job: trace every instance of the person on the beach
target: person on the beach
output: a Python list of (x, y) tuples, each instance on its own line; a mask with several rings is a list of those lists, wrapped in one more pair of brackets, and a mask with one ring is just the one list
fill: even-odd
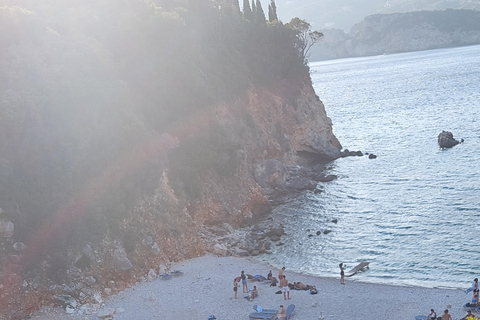
[(448, 313), (448, 309), (445, 309), (444, 314), (442, 316), (442, 320), (452, 320), (452, 318), (450, 314)]
[(284, 274), (285, 268), (286, 267), (282, 267), (282, 268), (279, 272), (278, 276), (280, 280), (281, 280)]
[(277, 314), (275, 319), (278, 320), (282, 320), (286, 319), (287, 314), (286, 310), (283, 305), (280, 305), (280, 312)]
[(271, 284), (270, 282), (270, 286), (275, 286), (273, 287), (277, 286), (278, 281), (273, 275), (270, 280)]
[(241, 277), (240, 275), (241, 279), (243, 288), (243, 293), (248, 293), (248, 288), (247, 283), (246, 276), (243, 270), (241, 272)]
[(479, 291), (478, 278), (475, 278), (472, 284), (473, 290), (473, 296), (472, 303), (474, 306), (478, 306), (480, 304), (479, 299)]
[(303, 284), (305, 283), (299, 282), (294, 282), (294, 289), (299, 290), (305, 290), (309, 289), (307, 287), (307, 285)]
[(471, 310), (468, 310), (467, 313), (467, 315), (460, 319), (462, 320), (466, 320), (475, 319), (473, 314)]
[(290, 289), (288, 285), (288, 280), (285, 278), (287, 277), (283, 275), (280, 281), (279, 285), (282, 291), (284, 296), (284, 300), (290, 299), (289, 295)]
[(272, 271), (270, 270), (267, 276), (267, 279), (270, 280), (271, 280), (272, 276)]
[(344, 274), (345, 274), (344, 272), (345, 268), (343, 264), (344, 263), (340, 263), (339, 265), (341, 278), (340, 281), (341, 284), (345, 284), (345, 279)]
[(237, 293), (238, 289), (238, 281), (237, 283), (236, 279), (234, 279), (234, 285), (233, 289), (234, 293), (234, 299), (238, 299)]
[(431, 311), (427, 316), (427, 320), (436, 320), (437, 318), (436, 311), (435, 313), (434, 309), (431, 309)]
[(250, 293), (251, 299), (253, 299), (257, 297), (258, 295), (258, 291), (256, 286), (253, 286), (253, 288), (251, 292)]

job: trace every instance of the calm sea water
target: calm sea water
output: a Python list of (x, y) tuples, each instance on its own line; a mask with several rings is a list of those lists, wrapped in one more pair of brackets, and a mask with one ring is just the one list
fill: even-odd
[[(334, 132), (346, 149), (374, 153), (379, 158), (353, 157), (338, 159), (329, 166), (329, 173), (338, 175), (338, 180), (320, 185), (321, 194), (306, 193), (275, 210), (274, 217), (285, 220), (287, 236), (285, 245), (274, 247), (272, 255), (263, 258), (276, 266), (322, 276), (339, 276), (338, 263), (345, 262), (348, 269), (361, 261), (370, 261), (370, 269), (351, 278), (359, 281), (430, 287), (466, 288), (474, 278), (480, 275), (480, 46), (466, 47), (312, 63), (311, 70), (314, 87), (334, 125)], [(443, 151), (437, 145), (437, 136), (443, 130), (451, 131), (457, 139), (465, 139), (465, 143)], [(316, 231), (331, 230), (329, 234), (316, 235)], [(332, 223), (331, 219), (338, 219), (338, 223)]]

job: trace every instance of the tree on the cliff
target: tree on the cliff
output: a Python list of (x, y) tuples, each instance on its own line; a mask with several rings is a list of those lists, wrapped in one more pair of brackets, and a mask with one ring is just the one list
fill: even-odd
[(308, 53), (312, 46), (319, 42), (323, 36), (323, 33), (311, 29), (311, 25), (305, 20), (296, 17), (291, 20), (287, 25), (289, 27), (295, 32), (296, 39), (295, 46), (299, 51), (302, 58), (305, 59), (308, 57)]
[(255, 16), (255, 21), (262, 24), (266, 23), (266, 19), (265, 14), (263, 10), (262, 6), (260, 2), (260, 0), (256, 0), (256, 4), (255, 9), (256, 7)]
[(253, 19), (253, 14), (252, 10), (250, 6), (249, 0), (243, 0), (243, 8), (244, 18), (249, 21), (252, 21)]
[(232, 4), (235, 11), (236, 12), (240, 12), (240, 9), (239, 0), (233, 0), (233, 3)]
[(277, 10), (276, 5), (274, 0), (271, 0), (271, 3), (269, 5), (269, 9), (268, 13), (269, 21), (270, 22), (278, 21), (278, 18), (276, 10)]

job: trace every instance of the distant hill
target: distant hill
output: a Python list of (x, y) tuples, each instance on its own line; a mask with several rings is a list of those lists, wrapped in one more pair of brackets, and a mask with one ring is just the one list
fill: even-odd
[[(344, 0), (326, 0), (322, 1), (312, 0), (275, 0), (279, 17), (282, 21), (287, 22), (292, 18), (297, 16), (308, 21), (314, 29), (330, 29), (332, 28), (341, 29), (348, 32), (353, 25), (370, 15), (379, 14), (401, 13), (417, 11), (435, 11), (449, 9), (455, 9), (480, 10), (480, 0), (423, 0), (419, 1), (409, 0), (374, 0), (364, 1), (354, 0), (350, 1)], [(265, 8), (271, 0), (263, 0)]]
[(456, 10), (449, 9), (440, 11), (425, 11), (389, 14), (379, 14), (368, 16), (361, 22), (353, 26), (348, 34), (339, 29), (323, 30), (324, 38), (311, 52), (309, 60), (314, 61), (347, 57), (363, 56), (423, 50), (467, 45), (480, 44), (480, 11), (472, 10)]

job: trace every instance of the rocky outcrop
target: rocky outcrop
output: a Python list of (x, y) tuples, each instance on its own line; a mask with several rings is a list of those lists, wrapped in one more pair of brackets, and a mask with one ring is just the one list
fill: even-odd
[(438, 136), (438, 143), (441, 149), (442, 148), (451, 148), (456, 145), (462, 142), (455, 139), (454, 138), (452, 133), (448, 131), (442, 131)]

